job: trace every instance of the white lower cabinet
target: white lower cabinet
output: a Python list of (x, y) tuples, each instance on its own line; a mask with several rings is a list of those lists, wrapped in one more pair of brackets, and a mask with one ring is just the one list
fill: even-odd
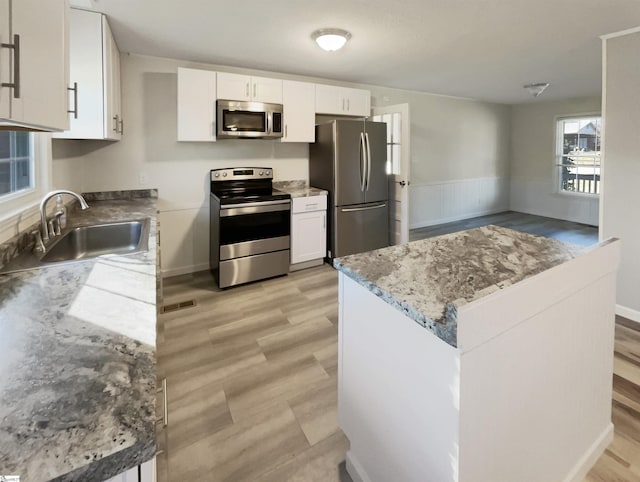
[(326, 217), (327, 195), (296, 198), (292, 198), (291, 237), (291, 269), (296, 269), (322, 263), (326, 253)]

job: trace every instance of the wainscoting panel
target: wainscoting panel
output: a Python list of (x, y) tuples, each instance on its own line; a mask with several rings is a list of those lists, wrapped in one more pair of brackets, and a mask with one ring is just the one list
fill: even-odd
[(599, 198), (585, 195), (561, 194), (554, 191), (552, 182), (547, 179), (535, 180), (513, 177), (510, 184), (510, 210), (560, 219), (596, 226), (599, 224)]
[(509, 182), (507, 178), (497, 178), (479, 178), (441, 182), (410, 184), (410, 228), (412, 229), (464, 219), (509, 210)]

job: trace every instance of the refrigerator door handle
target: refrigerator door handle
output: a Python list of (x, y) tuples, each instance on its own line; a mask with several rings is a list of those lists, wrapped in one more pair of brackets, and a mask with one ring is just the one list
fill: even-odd
[(341, 212), (353, 212), (370, 210), (375, 209), (383, 208), (387, 206), (387, 203), (383, 203), (378, 205), (359, 208), (343, 208), (342, 207)]
[(369, 138), (368, 133), (365, 133), (366, 148), (367, 158), (367, 172), (366, 187), (366, 191), (370, 190), (369, 189), (370, 182), (371, 166), (371, 152)]
[(360, 187), (362, 192), (364, 192), (366, 187), (367, 163), (365, 137), (364, 133), (360, 132)]

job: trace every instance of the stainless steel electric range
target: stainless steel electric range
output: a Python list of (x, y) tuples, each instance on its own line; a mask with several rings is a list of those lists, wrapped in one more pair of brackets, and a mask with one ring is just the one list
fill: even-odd
[(210, 171), (210, 265), (219, 287), (223, 288), (271, 277), (287, 274), (289, 269), (290, 223), (291, 200), (289, 194), (277, 190), (272, 187), (273, 169), (264, 167), (216, 169)]

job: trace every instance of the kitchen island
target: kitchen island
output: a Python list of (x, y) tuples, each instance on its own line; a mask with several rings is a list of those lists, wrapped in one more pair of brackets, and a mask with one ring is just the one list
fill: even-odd
[(130, 193), (111, 193), (104, 195), (86, 195), (90, 210), (69, 213), (70, 225), (145, 218), (151, 221), (148, 250), (128, 255), (113, 255), (26, 271), (0, 275), (0, 445), (0, 475), (19, 475), (21, 482), (97, 480), (102, 481), (150, 460), (155, 456), (156, 382), (155, 378), (156, 282), (156, 198), (140, 198)]
[(611, 408), (616, 270), (619, 256), (619, 242), (613, 239), (587, 249), (495, 226), (489, 226), (336, 259), (335, 266), (340, 271), (339, 310), (339, 424), (351, 442), (346, 466), (354, 481), (521, 482), (580, 481), (612, 439)]

